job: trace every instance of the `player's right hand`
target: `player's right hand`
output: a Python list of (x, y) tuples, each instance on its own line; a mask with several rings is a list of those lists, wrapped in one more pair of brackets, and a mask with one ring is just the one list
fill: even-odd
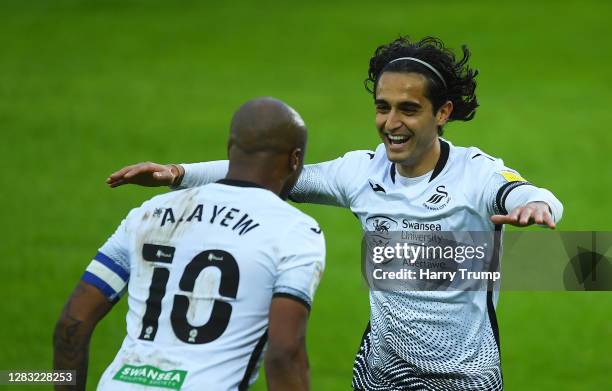
[(112, 188), (127, 184), (135, 184), (150, 187), (178, 185), (184, 173), (183, 167), (176, 165), (165, 165), (149, 162), (144, 162), (124, 167), (113, 173), (107, 178), (106, 182)]

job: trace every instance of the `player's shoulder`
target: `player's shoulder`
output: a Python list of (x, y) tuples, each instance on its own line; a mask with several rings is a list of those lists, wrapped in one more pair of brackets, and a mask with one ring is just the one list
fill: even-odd
[(479, 148), (471, 146), (472, 147), (453, 147), (457, 159), (456, 164), (462, 167), (465, 175), (472, 179), (471, 183), (484, 183), (494, 176), (498, 175), (504, 178), (506, 182), (526, 181), (517, 171), (511, 168), (507, 167), (502, 159), (489, 154)]
[[(361, 166), (365, 164), (369, 164), (374, 161), (378, 153), (378, 147), (377, 150), (355, 150), (349, 151), (345, 153), (340, 158), (345, 167), (352, 169)], [(384, 153), (384, 147), (383, 150)]]
[(130, 210), (126, 219), (129, 221), (136, 219), (142, 219), (143, 216), (156, 210), (156, 209), (169, 207), (173, 202), (179, 198), (187, 196), (198, 192), (199, 187), (194, 187), (180, 190), (176, 190), (166, 193), (154, 196), (150, 199), (146, 200), (140, 205)]
[(311, 216), (302, 211), (296, 207), (290, 204), (279, 199), (280, 203), (278, 207), (278, 211), (282, 214), (282, 217), (287, 219), (286, 222), (288, 225), (296, 227), (312, 227), (318, 229), (319, 225), (317, 221)]
[(373, 150), (356, 150), (348, 152), (342, 157), (346, 170), (354, 174), (365, 174), (368, 176), (375, 172), (380, 171), (381, 167), (387, 167), (390, 163), (387, 157), (385, 146), (382, 142)]
[(368, 153), (369, 157), (374, 163), (383, 162), (388, 162), (387, 154), (386, 149), (384, 143), (380, 143), (375, 149), (372, 156), (372, 154)]
[(281, 239), (281, 247), (289, 246), (293, 246), (300, 242), (303, 244), (309, 243), (318, 247), (324, 247), (324, 238), (322, 230), (316, 219), (300, 210), (296, 207), (278, 198), (279, 202), (274, 210), (269, 212), (269, 215), (273, 215), (278, 224), (280, 235), (277, 236)]
[(154, 196), (148, 200), (144, 201), (140, 206), (141, 209), (147, 209), (153, 207), (158, 207), (162, 205), (166, 205), (171, 203), (174, 201), (187, 195), (196, 194), (200, 191), (203, 186), (199, 186), (201, 187), (197, 187), (175, 190), (162, 194)]
[(467, 174), (480, 175), (487, 175), (495, 172), (501, 169), (504, 165), (503, 160), (485, 152), (479, 148), (474, 146), (465, 147), (459, 146), (455, 146), (446, 141), (446, 142), (450, 144), (452, 153), (456, 162), (462, 165)]

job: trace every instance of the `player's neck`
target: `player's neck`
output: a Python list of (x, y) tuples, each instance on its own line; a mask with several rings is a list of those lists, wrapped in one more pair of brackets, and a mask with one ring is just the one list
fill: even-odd
[(436, 139), (430, 148), (414, 163), (400, 163), (396, 165), (397, 171), (401, 176), (411, 178), (421, 176), (434, 169), (440, 157), (440, 142), (438, 138)]
[(248, 182), (253, 183), (261, 187), (271, 191), (276, 194), (279, 195), (283, 187), (283, 182), (268, 173), (263, 172), (257, 168), (251, 167), (247, 169), (235, 168), (231, 164), (225, 179)]

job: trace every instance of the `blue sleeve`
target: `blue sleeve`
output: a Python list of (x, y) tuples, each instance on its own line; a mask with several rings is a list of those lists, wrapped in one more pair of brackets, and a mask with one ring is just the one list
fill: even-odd
[(125, 291), (129, 280), (130, 270), (129, 253), (127, 242), (126, 220), (123, 221), (115, 232), (98, 251), (82, 276), (82, 280), (96, 287), (106, 296), (108, 300), (114, 303), (118, 301)]

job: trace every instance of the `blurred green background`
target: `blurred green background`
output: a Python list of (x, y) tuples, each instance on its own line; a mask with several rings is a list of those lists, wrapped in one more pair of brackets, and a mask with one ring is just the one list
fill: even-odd
[[(0, 331), (0, 369), (45, 369), (51, 367), (51, 338), (53, 326), (69, 293), (97, 249), (131, 208), (163, 190), (136, 188), (108, 189), (103, 182), (108, 174), (123, 165), (139, 161), (189, 162), (224, 158), (227, 129), (232, 112), (247, 99), (267, 94), (285, 100), (301, 112), (311, 130), (308, 163), (331, 159), (353, 149), (373, 149), (377, 144), (372, 100), (362, 86), (373, 49), (401, 34), (438, 36), (454, 49), (466, 42), (473, 52), (472, 65), (480, 70), (478, 95), (481, 105), (474, 121), (448, 125), (445, 136), (457, 145), (475, 145), (504, 161), (531, 181), (554, 191), (566, 206), (561, 230), (610, 230), (612, 179), (610, 116), (612, 38), (612, 4), (604, 1), (517, 1), (503, 5), (485, 1), (447, 2), (361, 2), (243, 1), (221, 2), (169, 1), (4, 1), (0, 2), (0, 134), (2, 227), (2, 295)], [(612, 298), (611, 293), (503, 292), (498, 307), (506, 390), (611, 390)], [(308, 336), (313, 390), (350, 390), (352, 361), (369, 315), (367, 290), (361, 282), (359, 259), (360, 228), (349, 211), (329, 207), (299, 206), (320, 222), (328, 240), (328, 264), (312, 313)], [(94, 389), (101, 373), (114, 356), (124, 336), (125, 299), (97, 328), (91, 346), (89, 389)], [(265, 389), (261, 378), (253, 389)]]

